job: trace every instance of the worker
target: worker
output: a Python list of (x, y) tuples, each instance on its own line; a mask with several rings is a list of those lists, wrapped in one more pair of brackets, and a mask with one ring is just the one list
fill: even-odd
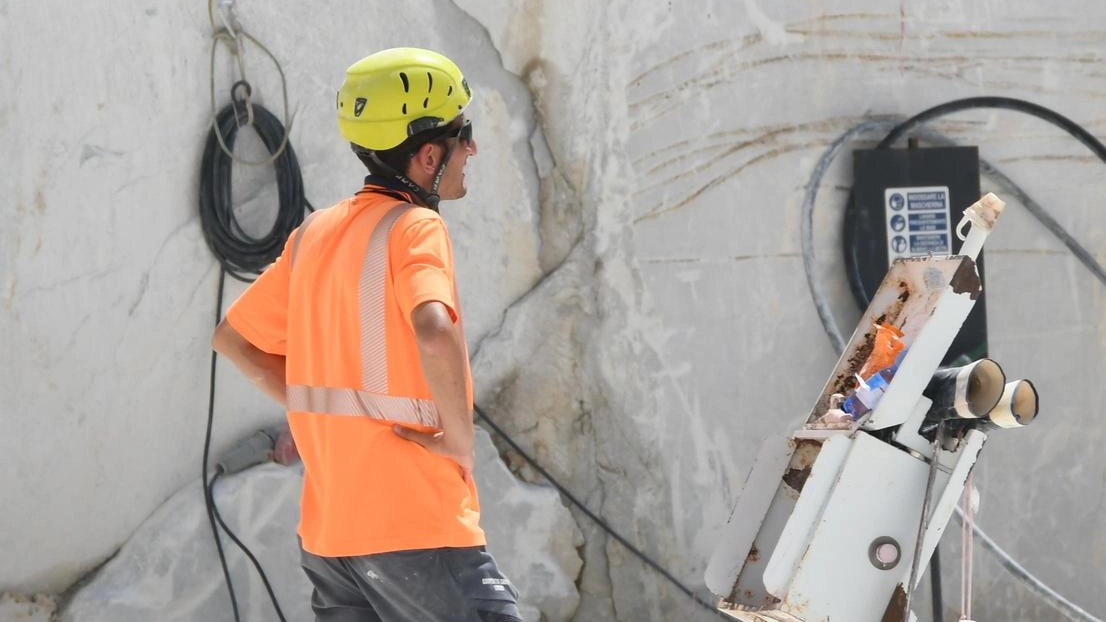
[(472, 385), (449, 235), (438, 211), (438, 202), (465, 196), (465, 164), (478, 150), (465, 114), (472, 93), (457, 65), (440, 53), (414, 48), (395, 48), (375, 53), (350, 66), (336, 99), (339, 131), (370, 172), (361, 191), (332, 207), (311, 213), (289, 238), (280, 257), (234, 302), (213, 335), (213, 346), (268, 395), (283, 404), (305, 469), (299, 529), (302, 565), (313, 586), (311, 605), (319, 622), (518, 622), (517, 591), (486, 551), (475, 482)]

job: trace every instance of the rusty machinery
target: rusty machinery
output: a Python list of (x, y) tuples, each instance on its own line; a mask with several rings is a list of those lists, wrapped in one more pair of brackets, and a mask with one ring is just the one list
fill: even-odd
[[(1037, 395), (1030, 382), (1024, 380), (1006, 381), (999, 366), (987, 358), (960, 368), (938, 369), (983, 290), (975, 260), (1005, 204), (991, 193), (965, 210), (957, 231), (963, 241), (958, 255), (909, 258), (897, 261), (888, 271), (811, 412), (790, 434), (764, 442), (705, 575), (707, 587), (720, 597), (719, 611), (746, 622), (886, 622), (910, 620), (910, 596), (950, 519), (990, 429), (1027, 425), (1037, 413)], [(879, 331), (891, 331), (899, 346), (893, 363), (861, 373), (877, 352)]]

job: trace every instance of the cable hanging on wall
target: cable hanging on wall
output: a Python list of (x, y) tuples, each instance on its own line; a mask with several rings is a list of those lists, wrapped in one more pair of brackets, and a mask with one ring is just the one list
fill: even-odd
[[(303, 222), (304, 210), (315, 209), (306, 201), (299, 164), (288, 138), (291, 130), (286, 81), (282, 65), (267, 48), (241, 28), (234, 14), (233, 0), (220, 1), (218, 14), (223, 27), (216, 25), (213, 1), (209, 0), (208, 11), (213, 33), (210, 64), (211, 129), (206, 142), (200, 171), (199, 210), (202, 230), (207, 243), (220, 265), (215, 322), (221, 321), (223, 293), (226, 275), (247, 283), (279, 256), (289, 235)], [(207, 513), (235, 621), (241, 621), (238, 603), (219, 531), (220, 527), (249, 559), (258, 573), (280, 621), (284, 622), (285, 618), (274, 592), (260, 564), (250, 550), (233, 532), (219, 514), (214, 499), (214, 489), (222, 471), (208, 478), (213, 424), (217, 354), (211, 351), (208, 414), (203, 451), (201, 481)], [(280, 203), (270, 232), (258, 237), (248, 234), (237, 220), (233, 207), (231, 173), (234, 163), (255, 166), (274, 166)], [(252, 43), (272, 60), (280, 76), (285, 118), (283, 122), (264, 107), (253, 101), (253, 88), (246, 77), (243, 49), (244, 41)], [(215, 55), (220, 42), (229, 47), (237, 65), (238, 79), (231, 88), (231, 102), (216, 113), (215, 80)], [(238, 131), (252, 127), (268, 150), (269, 156), (256, 162), (233, 154)]]
[[(199, 203), (202, 228), (207, 243), (227, 274), (241, 281), (250, 281), (280, 254), (289, 235), (303, 221), (304, 209), (314, 209), (306, 200), (299, 165), (289, 140), (291, 128), (285, 75), (281, 64), (267, 48), (241, 28), (233, 14), (233, 2), (221, 2), (219, 14), (224, 27), (218, 28), (215, 21), (212, 4), (209, 0), (209, 15), (214, 32), (210, 60), (210, 90), (212, 121), (201, 164)], [(233, 163), (261, 166), (272, 165), (276, 171), (279, 205), (273, 226), (267, 234), (257, 237), (249, 235), (237, 220), (232, 203), (231, 171)], [(272, 60), (280, 76), (285, 119), (282, 121), (264, 107), (253, 101), (253, 88), (246, 77), (243, 44), (246, 40), (260, 49)], [(220, 41), (230, 48), (238, 73), (238, 79), (231, 88), (231, 102), (216, 114), (215, 81), (215, 56)], [(251, 126), (271, 154), (259, 160), (248, 160), (234, 154), (233, 150), (239, 130)]]

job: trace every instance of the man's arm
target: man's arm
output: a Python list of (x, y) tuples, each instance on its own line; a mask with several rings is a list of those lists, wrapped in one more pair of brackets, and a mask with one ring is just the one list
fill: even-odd
[(286, 360), (284, 356), (271, 354), (257, 348), (248, 341), (224, 319), (215, 329), (212, 340), (212, 347), (219, 354), (230, 360), (244, 375), (267, 395), (286, 407)]
[(461, 333), (454, 324), (448, 308), (442, 302), (430, 301), (419, 305), (411, 314), (423, 372), (440, 417), (442, 430), (439, 434), (422, 433), (398, 426), (394, 429), (398, 435), (421, 444), (430, 450), (450, 458), (459, 463), (468, 474), (474, 465), (474, 434), (473, 421), (467, 398), (466, 353)]

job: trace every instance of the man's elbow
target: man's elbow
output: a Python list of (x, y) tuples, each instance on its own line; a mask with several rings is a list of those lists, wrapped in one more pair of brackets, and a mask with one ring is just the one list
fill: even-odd
[(214, 331), (211, 340), (211, 346), (214, 351), (225, 356), (235, 345), (241, 338), (232, 326), (223, 318)]

